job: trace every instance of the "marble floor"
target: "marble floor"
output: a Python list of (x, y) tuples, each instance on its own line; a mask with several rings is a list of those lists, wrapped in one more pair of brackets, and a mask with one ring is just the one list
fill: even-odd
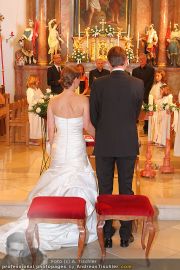
[[(5, 143), (0, 141), (0, 202), (13, 201), (20, 202), (26, 200), (28, 194), (36, 183), (38, 181), (42, 158), (42, 150), (41, 146), (31, 146), (27, 147), (23, 144), (13, 144), (9, 147), (5, 145)], [(135, 193), (143, 194), (149, 196), (153, 204), (172, 205), (180, 205), (180, 157), (173, 157), (173, 149), (171, 152), (171, 162), (175, 170), (173, 174), (161, 174), (158, 169), (162, 164), (164, 155), (164, 148), (157, 148), (156, 146), (152, 146), (152, 162), (156, 172), (156, 177), (152, 179), (139, 177), (138, 180), (139, 186), (137, 186), (136, 176), (135, 174), (133, 184)], [(144, 167), (147, 137), (140, 136), (141, 144), (139, 159), (139, 166), (140, 170)], [(117, 175), (115, 171), (114, 186), (114, 193), (118, 193)], [(95, 169), (95, 162), (93, 158), (90, 159), (93, 168)], [(91, 153), (92, 149), (88, 149), (88, 152)]]
[[(21, 203), (26, 200), (28, 194), (31, 190), (38, 180), (42, 156), (42, 150), (40, 145), (39, 147), (31, 146), (27, 147), (23, 144), (12, 144), (10, 147), (6, 146), (1, 137), (0, 146), (0, 204), (8, 203), (10, 201), (14, 203)], [(156, 170), (156, 176), (154, 179), (142, 178), (137, 178), (135, 174), (133, 183), (135, 192), (149, 196), (150, 199), (153, 205), (163, 205), (180, 206), (180, 157), (174, 157), (171, 151), (171, 161), (175, 169), (174, 174), (162, 174), (157, 170), (163, 161), (164, 149), (152, 146), (152, 161), (153, 165)], [(165, 263), (160, 269), (170, 269), (168, 259), (180, 259), (180, 220), (160, 220), (156, 219), (155, 223), (157, 231), (153, 245), (150, 254), (150, 259), (160, 259), (162, 258)], [(107, 258), (112, 259), (123, 259), (127, 260), (132, 259), (142, 259), (142, 263), (143, 265), (144, 252), (141, 248), (140, 241), (140, 235), (141, 223), (138, 228), (138, 232), (134, 233), (135, 241), (127, 248), (121, 248), (119, 245), (118, 229), (119, 225), (118, 221), (113, 223), (117, 230), (113, 238), (113, 248), (107, 250)], [(77, 250), (74, 246), (73, 248), (63, 248), (59, 250), (47, 253), (49, 258), (75, 258)], [(100, 251), (97, 240), (85, 247), (83, 258), (100, 258)], [(139, 158), (139, 166), (141, 170), (144, 166), (147, 137), (143, 137), (140, 133), (141, 147)], [(117, 180), (117, 176), (115, 171), (114, 192), (116, 194), (118, 189)], [(3, 224), (12, 219), (0, 217), (0, 224)], [(145, 266), (137, 267), (130, 267), (133, 261), (129, 261), (129, 268), (138, 269), (145, 269)], [(94, 159), (91, 158), (92, 167), (95, 168)], [(89, 153), (93, 150), (92, 149), (88, 149)], [(148, 269), (158, 269), (157, 267)]]

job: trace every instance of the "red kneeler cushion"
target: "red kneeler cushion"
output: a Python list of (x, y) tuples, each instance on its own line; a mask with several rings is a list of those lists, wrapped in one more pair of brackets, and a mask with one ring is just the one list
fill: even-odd
[(85, 217), (85, 210), (86, 202), (83, 198), (75, 197), (55, 197), (43, 196), (41, 197), (36, 197), (33, 199), (29, 209), (27, 215), (30, 218), (46, 218), (75, 219), (84, 219)]
[(118, 215), (139, 216), (152, 216), (154, 215), (154, 211), (152, 206), (149, 200), (146, 196), (140, 195), (99, 195), (97, 199), (96, 208), (96, 210), (99, 215)]

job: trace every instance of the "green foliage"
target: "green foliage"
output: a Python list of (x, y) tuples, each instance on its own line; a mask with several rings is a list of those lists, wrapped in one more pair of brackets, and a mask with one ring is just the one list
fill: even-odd
[(44, 96), (32, 105), (32, 109), (28, 111), (35, 113), (33, 114), (35, 114), (41, 117), (42, 118), (46, 118), (47, 116), (47, 112), (48, 104), (50, 100), (53, 96), (51, 93), (51, 89), (46, 89), (46, 92)]
[(152, 112), (157, 110), (157, 108), (156, 104), (153, 103), (153, 105), (149, 104), (143, 103), (142, 108), (143, 111), (148, 112)]

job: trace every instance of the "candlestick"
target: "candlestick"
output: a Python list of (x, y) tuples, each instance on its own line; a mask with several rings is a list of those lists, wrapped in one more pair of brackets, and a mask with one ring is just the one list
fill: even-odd
[(89, 6), (89, 2), (90, 1), (86, 0), (86, 12), (88, 10)]
[(149, 96), (149, 100), (148, 101), (149, 105), (153, 105), (153, 95), (150, 94)]
[(67, 52), (69, 48), (69, 32), (67, 32)]
[(137, 49), (139, 49), (139, 33), (138, 31), (137, 40)]
[(130, 36), (130, 24), (128, 24), (128, 39)]
[(80, 24), (79, 22), (78, 29), (78, 36), (80, 40)]
[(87, 45), (86, 43), (87, 49), (88, 51), (89, 43), (89, 36), (88, 32), (89, 28), (88, 28), (84, 31), (86, 31), (86, 41)]
[(118, 34), (118, 47), (120, 44), (119, 40), (120, 36), (119, 31)]

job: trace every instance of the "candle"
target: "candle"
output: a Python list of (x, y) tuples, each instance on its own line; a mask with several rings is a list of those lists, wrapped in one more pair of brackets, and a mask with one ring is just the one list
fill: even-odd
[(130, 24), (128, 24), (128, 39), (130, 36)]
[(78, 36), (80, 40), (80, 24), (79, 22), (78, 29)]
[(170, 106), (173, 102), (173, 95), (171, 93), (168, 97), (168, 103)]
[(153, 95), (150, 94), (149, 97), (149, 102), (148, 100), (149, 105), (153, 105)]
[(139, 49), (139, 33), (138, 31), (137, 40), (137, 49)]
[(67, 52), (69, 48), (69, 32), (67, 32)]
[(120, 35), (118, 31), (118, 47), (120, 44), (119, 39)]
[(88, 10), (89, 6), (89, 2), (90, 1), (86, 0), (86, 12)]
[(89, 44), (89, 40), (88, 29), (86, 32), (86, 36), (87, 48), (88, 50)]

